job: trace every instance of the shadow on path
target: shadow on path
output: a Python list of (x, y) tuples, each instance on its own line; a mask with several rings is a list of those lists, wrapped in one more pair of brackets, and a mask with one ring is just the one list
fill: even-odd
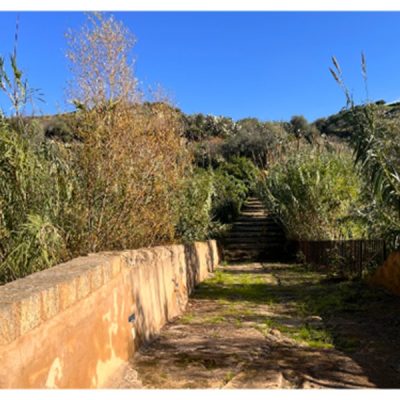
[[(152, 388), (323, 388), (400, 387), (400, 344), (398, 339), (400, 331), (400, 299), (360, 283), (345, 282), (333, 283), (326, 280), (324, 275), (289, 264), (253, 264), (225, 266), (197, 288), (184, 315), (164, 328), (157, 339), (140, 350), (132, 360), (131, 366), (137, 373), (143, 387)], [(130, 387), (122, 382), (119, 387)]]

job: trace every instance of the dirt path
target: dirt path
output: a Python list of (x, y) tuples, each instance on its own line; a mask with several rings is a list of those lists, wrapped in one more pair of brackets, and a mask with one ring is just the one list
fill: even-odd
[(400, 387), (400, 346), (399, 342), (400, 322), (400, 303), (399, 299), (358, 283), (328, 281), (324, 275), (295, 265), (255, 263), (222, 267), (196, 290), (184, 315), (164, 328), (160, 336), (154, 341), (140, 350), (131, 362), (113, 381), (113, 387), (136, 388), (339, 388), (380, 387)]

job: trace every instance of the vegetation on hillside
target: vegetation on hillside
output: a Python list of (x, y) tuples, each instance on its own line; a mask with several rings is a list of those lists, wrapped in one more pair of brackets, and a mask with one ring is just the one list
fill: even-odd
[(284, 162), (278, 163), (271, 167), (265, 180), (260, 186), (260, 193), (269, 209), (274, 211), (285, 227), (289, 238), (297, 240), (318, 240), (360, 238), (365, 234), (366, 227), (355, 212), (361, 204), (362, 180), (354, 166), (350, 151), (346, 148), (314, 148), (310, 146), (306, 146), (300, 150), (288, 155)]
[[(342, 71), (337, 61), (333, 56), (333, 66), (331, 73), (338, 84), (344, 92), (349, 110), (352, 133), (350, 142), (354, 150), (355, 165), (359, 165), (366, 181), (366, 186), (363, 191), (368, 204), (364, 209), (360, 210), (372, 233), (386, 238), (391, 246), (395, 248), (400, 246), (400, 147), (398, 138), (400, 126), (400, 116), (391, 105), (390, 112), (381, 101), (373, 104), (367, 99), (364, 104), (356, 107), (352, 96), (343, 79)], [(367, 69), (365, 55), (361, 54), (361, 69), (367, 93), (368, 92), (367, 79)]]
[(76, 108), (74, 112), (54, 116), (28, 117), (25, 112), (26, 106), (41, 96), (39, 91), (31, 88), (18, 63), (16, 46), (9, 63), (0, 57), (0, 94), (9, 100), (12, 113), (0, 113), (0, 283), (4, 283), (79, 255), (97, 251), (130, 248), (167, 243), (201, 240), (222, 235), (238, 215), (246, 196), (258, 194), (282, 222), (289, 236), (296, 239), (312, 239), (384, 237), (394, 246), (399, 246), (400, 228), (400, 151), (399, 142), (400, 116), (397, 105), (387, 105), (382, 102), (354, 105), (341, 77), (340, 67), (335, 59), (333, 75), (346, 93), (348, 107), (336, 115), (310, 123), (301, 115), (293, 116), (290, 121), (261, 121), (253, 117), (235, 121), (228, 117), (198, 114), (187, 115), (167, 102), (148, 99), (142, 93), (133, 69), (134, 63), (130, 55), (135, 42), (133, 35), (113, 17), (94, 12), (81, 29), (67, 34), (69, 63), (71, 74), (67, 95)]

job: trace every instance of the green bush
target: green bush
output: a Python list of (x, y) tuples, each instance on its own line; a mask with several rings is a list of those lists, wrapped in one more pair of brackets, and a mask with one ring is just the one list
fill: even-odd
[[(354, 146), (355, 164), (359, 165), (367, 183), (363, 190), (367, 205), (360, 210), (364, 220), (367, 221), (369, 234), (385, 238), (389, 248), (400, 248), (400, 152), (399, 135), (400, 129), (399, 102), (387, 105), (381, 100), (374, 103), (367, 101), (359, 105), (355, 104), (353, 95), (344, 81), (342, 71), (336, 58), (332, 57), (333, 66), (330, 71), (334, 79), (346, 96), (346, 109), (342, 112), (343, 116), (340, 119), (340, 114), (334, 117), (343, 121), (345, 115), (346, 124), (350, 133), (350, 141)], [(367, 81), (367, 67), (364, 53), (361, 53), (361, 71), (366, 89), (368, 88)], [(366, 97), (368, 100), (368, 94), (366, 90)]]
[(212, 202), (212, 212), (213, 220), (223, 223), (230, 223), (238, 216), (243, 203), (247, 196), (248, 190), (244, 182), (234, 176), (229, 174), (221, 169), (214, 170), (214, 194)]
[(249, 192), (253, 191), (256, 187), (260, 174), (259, 169), (255, 166), (253, 162), (247, 158), (234, 156), (235, 157), (230, 158), (229, 162), (225, 162), (220, 164), (218, 170), (234, 177), (242, 181), (246, 187)]
[(283, 124), (279, 123), (266, 122), (262, 122), (254, 118), (247, 118), (237, 122), (237, 126), (235, 134), (228, 138), (225, 142), (220, 145), (220, 152), (228, 162), (234, 156), (244, 157), (248, 158), (258, 166), (263, 168), (266, 167), (278, 147), (288, 140), (288, 134)]
[(184, 136), (191, 141), (199, 141), (210, 138), (217, 137), (227, 137), (233, 134), (235, 130), (235, 124), (231, 118), (220, 116), (206, 115), (199, 113), (201, 114), (183, 115), (184, 127)]
[(287, 230), (288, 236), (294, 239), (315, 240), (357, 237), (362, 236), (365, 231), (365, 226), (353, 215), (360, 205), (362, 182), (360, 177), (355, 169), (351, 155), (348, 151), (340, 153), (332, 151), (314, 149), (310, 147), (288, 157), (285, 163), (275, 165), (269, 172), (263, 183), (259, 188), (260, 195), (264, 200), (268, 208), (276, 212), (279, 216)]
[(67, 193), (68, 189), (61, 175), (63, 163), (59, 160), (57, 165), (57, 156), (49, 144), (44, 144), (40, 147), (3, 125), (0, 129), (0, 283), (4, 283), (50, 266), (59, 261), (65, 254), (65, 242), (63, 231), (58, 223), (69, 197)]
[(211, 202), (213, 190), (213, 175), (208, 171), (200, 169), (196, 169), (190, 177), (186, 180), (180, 201), (178, 207), (178, 221), (176, 225), (176, 235), (184, 242), (192, 242), (198, 240), (205, 240), (208, 236), (209, 230), (211, 223)]
[(187, 179), (179, 205), (179, 218), (176, 227), (176, 236), (185, 242), (189, 242), (217, 236), (223, 233), (227, 224), (231, 223), (239, 214), (244, 201), (249, 194), (256, 186), (259, 176), (259, 170), (249, 159), (238, 157), (233, 157), (230, 162), (222, 161), (216, 169), (205, 170), (200, 168), (195, 169), (194, 173)]
[(355, 161), (359, 164), (366, 179), (365, 195), (368, 200), (368, 206), (363, 211), (364, 218), (368, 220), (371, 233), (385, 237), (391, 246), (400, 248), (400, 144), (399, 140), (400, 128), (400, 118), (396, 116), (388, 117), (380, 107), (374, 104), (368, 104), (361, 108), (352, 108), (353, 128), (353, 143), (355, 147)]

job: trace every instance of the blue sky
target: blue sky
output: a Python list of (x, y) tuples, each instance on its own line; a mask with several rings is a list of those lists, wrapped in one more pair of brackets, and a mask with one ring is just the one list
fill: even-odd
[[(360, 70), (360, 54), (363, 50), (367, 57), (370, 99), (392, 101), (400, 99), (400, 12), (355, 12), (349, 13), (310, 12), (116, 12), (115, 14), (136, 35), (137, 43), (133, 52), (136, 59), (136, 74), (144, 87), (159, 84), (171, 95), (176, 105), (188, 113), (199, 112), (230, 116), (235, 119), (253, 116), (265, 120), (286, 120), (295, 114), (302, 114), (311, 121), (338, 111), (345, 104), (344, 97), (330, 75), (328, 68), (331, 64), (330, 57), (335, 54), (341, 64), (347, 82), (358, 102), (365, 97)], [(68, 27), (78, 28), (86, 18), (81, 12), (20, 12), (19, 63), (29, 79), (31, 86), (42, 89), (47, 103), (39, 105), (44, 114), (67, 110), (64, 90), (69, 77), (65, 55), (66, 44), (64, 34)], [(0, 12), (0, 54), (4, 56), (12, 51), (16, 12)]]

